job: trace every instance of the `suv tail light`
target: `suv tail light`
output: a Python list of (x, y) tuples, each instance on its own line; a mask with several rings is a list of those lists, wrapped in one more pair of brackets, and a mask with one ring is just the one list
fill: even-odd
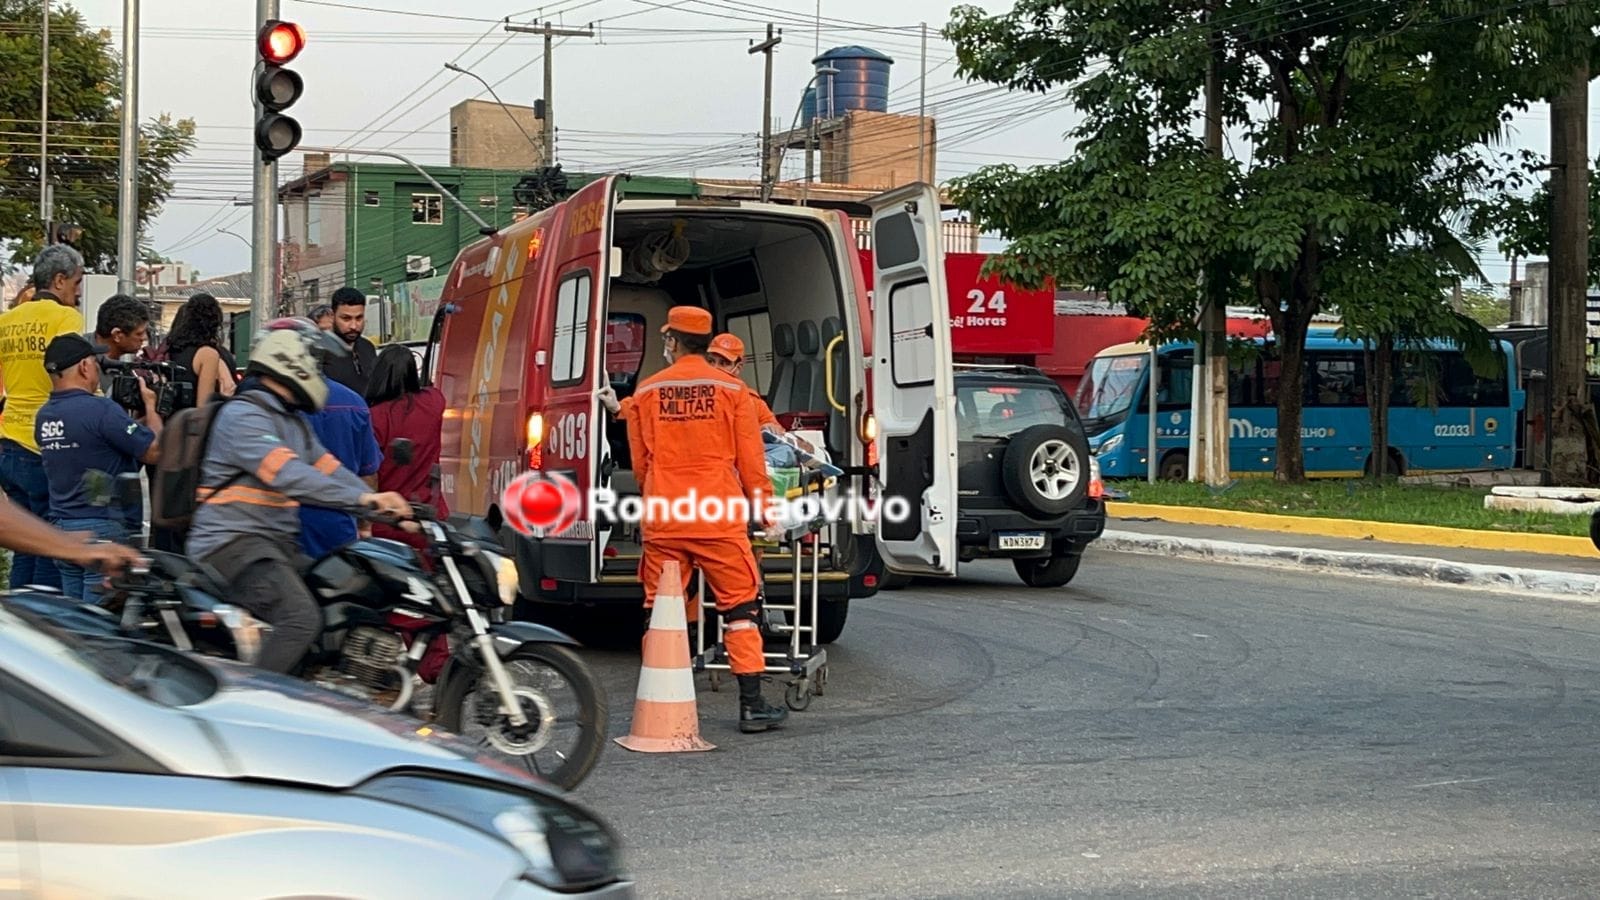
[(527, 447), (528, 469), (542, 469), (542, 441), (544, 434), (544, 422), (542, 413), (536, 412), (530, 414), (527, 423)]
[(1089, 461), (1089, 473), (1090, 479), (1088, 491), (1088, 496), (1093, 499), (1104, 499), (1105, 491), (1100, 468), (1097, 458), (1091, 454)]

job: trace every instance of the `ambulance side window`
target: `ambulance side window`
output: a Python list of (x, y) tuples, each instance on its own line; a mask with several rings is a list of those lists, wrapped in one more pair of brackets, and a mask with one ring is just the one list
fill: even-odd
[(740, 339), (745, 347), (746, 364), (742, 374), (743, 380), (752, 388), (763, 394), (769, 391), (774, 360), (769, 312), (758, 312), (728, 316), (726, 330)]
[(589, 271), (584, 270), (569, 276), (558, 285), (556, 310), (552, 345), (551, 384), (556, 385), (575, 383), (584, 376), (587, 351), (592, 280)]

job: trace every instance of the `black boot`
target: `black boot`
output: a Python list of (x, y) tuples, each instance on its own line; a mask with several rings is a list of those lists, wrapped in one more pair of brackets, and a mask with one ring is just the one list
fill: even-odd
[(778, 726), (787, 719), (787, 709), (768, 705), (761, 693), (762, 675), (738, 675), (740, 689), (740, 730), (745, 733), (754, 733), (763, 732)]

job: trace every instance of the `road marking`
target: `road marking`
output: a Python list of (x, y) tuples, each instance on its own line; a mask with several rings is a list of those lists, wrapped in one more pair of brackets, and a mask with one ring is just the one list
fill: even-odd
[(1415, 789), (1419, 789), (1458, 784), (1477, 783), (1497, 779), (1503, 776), (1485, 776), (1487, 777), (1456, 779), (1434, 782), (1411, 786)]

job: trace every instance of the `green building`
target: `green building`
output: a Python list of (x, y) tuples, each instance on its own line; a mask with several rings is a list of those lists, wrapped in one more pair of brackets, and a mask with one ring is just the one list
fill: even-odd
[[(460, 249), (481, 237), (479, 226), (454, 201), (407, 165), (331, 162), (326, 157), (307, 153), (305, 174), (279, 188), (285, 239), (282, 250), (283, 294), (291, 311), (301, 314), (330, 297), (334, 290), (349, 284), (370, 297), (388, 297), (397, 286), (445, 275)], [(514, 188), (529, 173), (525, 170), (483, 169), (424, 165), (429, 176), (495, 229), (506, 227), (529, 213), (514, 197)], [(627, 197), (694, 197), (700, 194), (695, 180), (684, 178), (633, 177), (626, 186)], [(575, 190), (593, 181), (599, 175), (567, 173), (568, 188)]]

